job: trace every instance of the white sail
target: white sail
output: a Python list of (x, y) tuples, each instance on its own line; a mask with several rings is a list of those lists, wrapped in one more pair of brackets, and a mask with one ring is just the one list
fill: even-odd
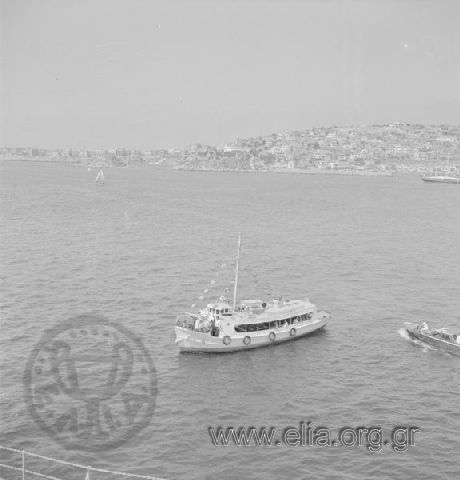
[(96, 177), (96, 183), (100, 183), (103, 184), (104, 182), (104, 175), (102, 169), (100, 169)]

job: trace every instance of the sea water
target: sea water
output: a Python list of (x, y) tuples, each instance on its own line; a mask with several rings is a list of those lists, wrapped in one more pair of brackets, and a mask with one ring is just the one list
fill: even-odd
[[(398, 333), (406, 322), (427, 321), (431, 326), (460, 328), (460, 186), (424, 183), (415, 176), (375, 177), (255, 173), (184, 172), (159, 168), (105, 169), (105, 185), (95, 184), (95, 171), (57, 164), (4, 161), (1, 166), (1, 423), (1, 444), (81, 464), (177, 479), (192, 479), (367, 478), (456, 478), (460, 446), (459, 387), (460, 359), (416, 346)], [(87, 312), (96, 312), (140, 335), (156, 367), (158, 386), (156, 409), (151, 421), (139, 434), (115, 450), (87, 453), (67, 449), (43, 433), (29, 416), (24, 404), (23, 377), (26, 361), (45, 329)], [(243, 233), (239, 296), (308, 298), (334, 315), (325, 332), (277, 346), (226, 355), (180, 355), (174, 343), (175, 313), (202, 305), (231, 290), (238, 233)], [(400, 453), (386, 447), (376, 454), (362, 447), (213, 446), (208, 427), (276, 427), (278, 432), (306, 421), (335, 431), (343, 427), (378, 426), (389, 431), (398, 426), (419, 427), (414, 446)], [(71, 480), (83, 477), (71, 472), (65, 477)], [(2, 470), (4, 478), (18, 478)]]

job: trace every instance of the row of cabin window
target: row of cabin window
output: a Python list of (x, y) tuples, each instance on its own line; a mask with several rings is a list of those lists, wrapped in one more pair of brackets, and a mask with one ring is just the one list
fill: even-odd
[(314, 313), (308, 313), (300, 316), (290, 318), (283, 320), (279, 320), (268, 322), (256, 324), (247, 324), (236, 326), (235, 329), (236, 332), (248, 332), (266, 330), (270, 329), (277, 328), (288, 325), (292, 325), (296, 323), (306, 321), (311, 319)]

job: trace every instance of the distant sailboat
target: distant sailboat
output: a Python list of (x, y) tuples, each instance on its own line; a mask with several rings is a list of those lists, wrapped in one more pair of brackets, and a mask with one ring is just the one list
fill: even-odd
[(95, 180), (97, 184), (104, 184), (104, 175), (102, 169), (103, 168), (101, 168), (98, 173)]

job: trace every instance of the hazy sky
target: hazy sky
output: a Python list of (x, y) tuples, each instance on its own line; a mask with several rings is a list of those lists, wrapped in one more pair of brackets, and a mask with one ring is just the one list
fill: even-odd
[(59, 0), (1, 0), (1, 145), (20, 146), (91, 148), (181, 148), (190, 143), (224, 144), (237, 136), (245, 137), (319, 126), (377, 123), (396, 121), (423, 123), (460, 123), (460, 0), (371, 1), (251, 1)]

